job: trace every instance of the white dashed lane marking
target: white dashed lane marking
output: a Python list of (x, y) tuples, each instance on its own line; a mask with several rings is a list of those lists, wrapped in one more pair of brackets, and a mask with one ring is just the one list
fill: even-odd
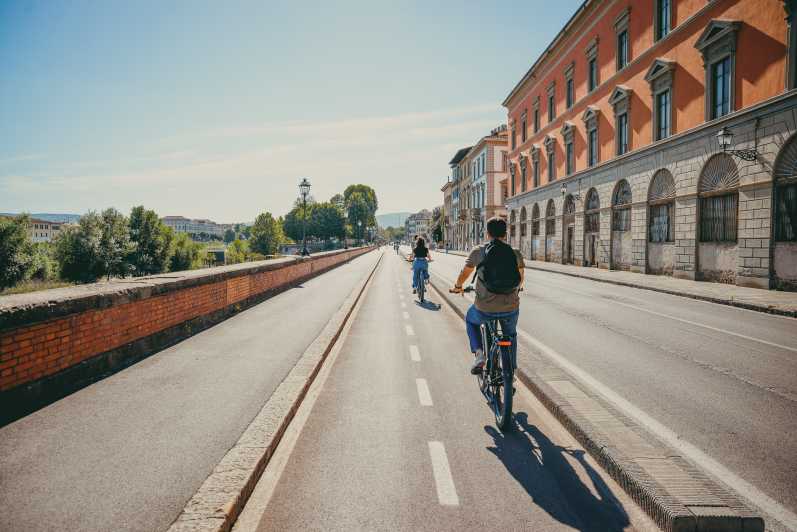
[(402, 313), (403, 318), (407, 320), (410, 319), (409, 313), (405, 311)]
[(405, 328), (406, 334), (409, 336), (415, 336), (415, 334), (414, 330), (411, 325), (406, 325)]
[(458, 506), (459, 502), (446, 453), (443, 443), (438, 441), (430, 441), (428, 443), (439, 504), (447, 506)]
[(420, 404), (423, 406), (432, 406), (433, 404), (430, 392), (428, 386), (427, 381), (419, 377), (416, 381), (417, 392), (419, 397)]
[(421, 359), (418, 347), (415, 345), (410, 345), (409, 348), (411, 360), (415, 362), (420, 362)]

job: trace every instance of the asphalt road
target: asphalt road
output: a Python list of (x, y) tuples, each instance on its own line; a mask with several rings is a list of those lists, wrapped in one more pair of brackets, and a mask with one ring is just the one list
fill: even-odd
[[(690, 443), (790, 511), (797, 514), (797, 335), (797, 320), (653, 292), (527, 269), (525, 289), (522, 295), (519, 327)], [(430, 270), (453, 283), (465, 257), (435, 253)]]
[(354, 288), (370, 272), (379, 255), (370, 253), (272, 298), (139, 363), (0, 429), (0, 530), (5, 532), (66, 531), (153, 531), (166, 529), (226, 452), (233, 445), (293, 365)]
[[(469, 370), (471, 360), (462, 322), (450, 309), (418, 305), (409, 288), (410, 270), (390, 249), (379, 268), (337, 356), (304, 425), (281, 470), (263, 476), (277, 478), (272, 489), (258, 485), (235, 532), (278, 530), (578, 530), (613, 531), (651, 528), (651, 524), (530, 393), (521, 388), (516, 395), (516, 430), (505, 435), (495, 429), (495, 421)], [(430, 299), (440, 302), (433, 292)]]

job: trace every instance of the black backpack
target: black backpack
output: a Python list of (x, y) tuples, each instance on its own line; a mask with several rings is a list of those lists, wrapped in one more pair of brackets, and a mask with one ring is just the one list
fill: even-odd
[(494, 239), (484, 247), (484, 258), (478, 266), (476, 274), (483, 285), (489, 292), (497, 294), (510, 294), (518, 288), (521, 281), (518, 266), (517, 257), (512, 247), (500, 240)]

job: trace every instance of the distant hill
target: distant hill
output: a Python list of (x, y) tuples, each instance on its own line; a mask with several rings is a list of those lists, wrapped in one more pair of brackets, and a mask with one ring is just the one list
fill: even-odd
[(390, 227), (403, 227), (406, 220), (412, 213), (408, 212), (400, 212), (398, 213), (392, 213), (377, 215), (375, 216), (378, 226), (383, 228)]
[[(29, 213), (31, 217), (50, 222), (69, 223), (76, 223), (82, 215), (72, 214), (64, 214), (42, 213)], [(0, 216), (16, 216), (21, 213), (0, 213)]]

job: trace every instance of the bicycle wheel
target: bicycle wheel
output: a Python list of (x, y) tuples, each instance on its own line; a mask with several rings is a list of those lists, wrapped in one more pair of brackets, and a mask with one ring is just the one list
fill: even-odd
[(484, 395), (488, 396), (490, 377), (489, 379), (491, 363), (490, 362), (491, 357), (490, 354), (492, 348), (490, 334), (485, 324), (481, 324), (480, 329), (482, 340), (482, 349), (487, 355), (485, 358), (485, 363), (481, 372), (476, 375), (480, 390)]
[(500, 430), (505, 431), (510, 430), (512, 426), (513, 378), (513, 370), (510, 351), (507, 347), (500, 347), (495, 357), (493, 369), (491, 377), (492, 384), (493, 406), (497, 426)]

